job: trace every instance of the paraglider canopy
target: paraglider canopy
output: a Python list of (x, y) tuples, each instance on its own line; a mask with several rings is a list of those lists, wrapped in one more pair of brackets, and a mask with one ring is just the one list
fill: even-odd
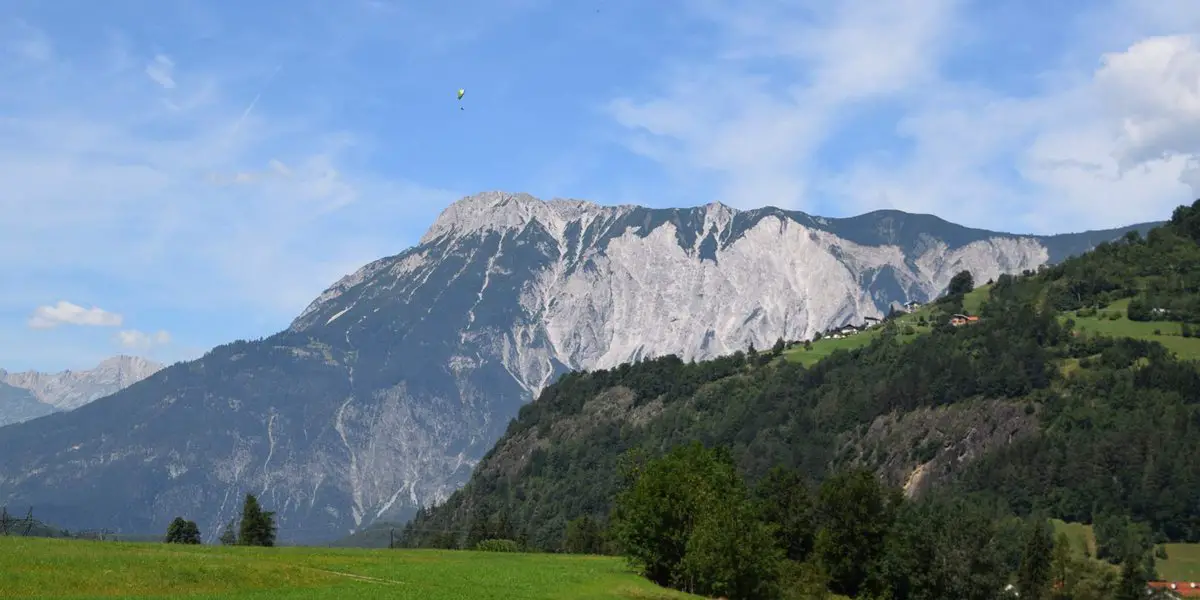
[(462, 99), (465, 93), (465, 89), (459, 89), (457, 93), (457, 97), (460, 101)]

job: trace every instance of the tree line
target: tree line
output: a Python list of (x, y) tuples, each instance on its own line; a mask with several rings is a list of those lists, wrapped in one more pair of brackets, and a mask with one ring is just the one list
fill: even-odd
[[(696, 442), (676, 447), (662, 457), (647, 461), (639, 455), (627, 456), (623, 473), (626, 483), (615, 502), (607, 532), (589, 526), (592, 548), (603, 546), (603, 536), (645, 576), (658, 584), (697, 594), (737, 599), (816, 598), (837, 594), (856, 598), (993, 600), (1008, 593), (1025, 598), (1058, 600), (1104, 598), (1127, 600), (1146, 598), (1147, 581), (1156, 578), (1154, 553), (1147, 528), (1118, 517), (1096, 525), (1100, 557), (1075, 552), (1065, 534), (1056, 537), (1045, 515), (1018, 518), (998, 506), (964, 497), (939, 496), (913, 501), (866, 469), (840, 470), (812, 488), (792, 468), (776, 467), (754, 486), (744, 484), (726, 447), (707, 448)], [(1108, 567), (1097, 558), (1106, 558), (1120, 568)]]
[[(248, 493), (244, 499), (241, 517), (236, 522), (235, 532), (235, 520), (229, 521), (218, 540), (223, 545), (233, 545), (270, 547), (275, 545), (278, 530), (274, 517), (275, 512), (263, 510), (256, 496)], [(193, 544), (201, 544), (201, 535), (198, 525), (193, 521), (177, 517), (169, 524), (164, 543)]]

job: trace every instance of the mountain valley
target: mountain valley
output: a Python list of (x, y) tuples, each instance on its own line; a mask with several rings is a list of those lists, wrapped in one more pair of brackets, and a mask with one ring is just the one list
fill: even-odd
[(649, 209), (491, 192), (465, 198), (445, 209), (417, 246), (367, 265), (335, 283), (311, 303), (287, 329), (267, 338), (220, 345), (197, 360), (175, 364), (98, 401), (0, 430), (0, 505), (33, 506), (40, 518), (70, 529), (104, 527), (127, 532), (160, 532), (175, 515), (190, 515), (210, 542), (235, 515), (241, 494), (254, 492), (277, 513), (282, 542), (323, 542), (383, 521), (405, 521), (421, 507), (443, 502), (462, 486), (519, 412), (559, 377), (571, 371), (603, 369), (673, 353), (685, 362), (727, 356), (751, 346), (767, 348), (778, 339), (803, 340), (834, 327), (882, 318), (904, 302), (927, 303), (943, 293), (956, 273), (970, 271), (978, 282), (1039, 269), (1134, 231), (1145, 234), (1153, 222), (1113, 230), (1046, 236), (1026, 236), (965, 228), (931, 216), (884, 211), (835, 220), (772, 208), (740, 212), (716, 203), (687, 209)]

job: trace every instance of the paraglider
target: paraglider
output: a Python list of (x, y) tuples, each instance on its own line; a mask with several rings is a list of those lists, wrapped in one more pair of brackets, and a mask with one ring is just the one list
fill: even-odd
[(460, 88), (457, 93), (457, 98), (459, 102), (460, 107), (460, 111), (464, 109), (461, 103), (461, 101), (465, 93), (464, 89)]

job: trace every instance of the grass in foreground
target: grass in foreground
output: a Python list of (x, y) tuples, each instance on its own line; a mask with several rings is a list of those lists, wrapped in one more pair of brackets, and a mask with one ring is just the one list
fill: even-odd
[(216, 598), (324, 598), (471, 599), (679, 599), (695, 597), (661, 588), (629, 572), (620, 558), (565, 555), (489, 553), (460, 551), (303, 548), (252, 548), (124, 543), (0, 536), (0, 598), (163, 598), (184, 596), (195, 599)]

